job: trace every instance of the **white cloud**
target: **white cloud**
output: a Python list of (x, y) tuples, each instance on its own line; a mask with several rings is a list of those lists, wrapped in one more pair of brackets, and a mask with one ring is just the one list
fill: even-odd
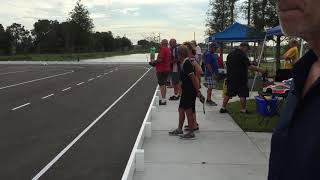
[[(210, 2), (206, 0), (121, 0), (81, 0), (88, 7), (95, 24), (95, 30), (100, 31), (112, 31), (117, 35), (121, 36), (125, 34), (134, 41), (144, 38), (142, 34), (154, 32), (161, 33), (163, 37), (168, 38), (176, 37), (179, 41), (183, 41), (193, 39), (193, 32), (196, 32), (196, 39), (201, 42), (204, 38), (206, 5)], [(34, 23), (38, 19), (48, 19), (53, 20), (64, 21), (68, 18), (68, 13), (72, 10), (77, 0), (9, 0), (0, 0), (1, 4), (0, 9), (0, 23), (7, 26), (15, 22), (20, 23), (31, 29)]]

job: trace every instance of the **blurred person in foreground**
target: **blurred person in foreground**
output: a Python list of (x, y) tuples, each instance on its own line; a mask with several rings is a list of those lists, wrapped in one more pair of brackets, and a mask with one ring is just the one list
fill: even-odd
[[(179, 46), (178, 50), (180, 61), (182, 67), (180, 76), (182, 84), (181, 85), (182, 89), (182, 93), (180, 101), (179, 110), (179, 122), (178, 127), (176, 130), (169, 132), (170, 137), (171, 136), (180, 136), (181, 139), (194, 139), (195, 137), (194, 131), (195, 123), (194, 117), (195, 109), (196, 98), (202, 96), (199, 90), (200, 86), (197, 78), (195, 74), (195, 68), (192, 63), (189, 57), (188, 47), (184, 45), (180, 45), (182, 46)], [(188, 124), (190, 129), (184, 135), (182, 130), (185, 119), (185, 116), (187, 116)]]
[(157, 74), (158, 83), (160, 87), (161, 96), (159, 101), (159, 105), (165, 105), (167, 104), (166, 99), (166, 85), (168, 76), (170, 72), (170, 50), (168, 47), (168, 40), (165, 39), (161, 41), (161, 46), (159, 51), (158, 56), (156, 60), (152, 60), (148, 63), (152, 66), (155, 66)]
[(180, 69), (181, 69), (179, 60), (178, 55), (178, 50), (177, 43), (175, 39), (171, 39), (169, 42), (171, 55), (170, 57), (171, 61), (171, 80), (174, 90), (174, 95), (168, 99), (171, 101), (175, 101), (180, 99), (181, 90), (180, 81)]
[(311, 49), (295, 64), (292, 71), (293, 75), (294, 83), (293, 87), (286, 100), (286, 104), (282, 112), (278, 126), (274, 130), (271, 145), (271, 149), (268, 180), (316, 180), (320, 179), (320, 164), (320, 133), (319, 129), (320, 125), (320, 117), (319, 115), (320, 101), (320, 13), (319, 9), (320, 5), (320, 0), (278, 0), (277, 8), (281, 26), (284, 33), (289, 36), (300, 37), (307, 41), (311, 45)]
[(250, 70), (259, 72), (263, 73), (265, 72), (261, 69), (255, 66), (251, 65), (250, 61), (247, 55), (250, 49), (250, 47), (248, 43), (241, 43), (239, 47), (230, 53), (227, 57), (227, 63), (226, 61), (227, 69), (227, 76), (226, 83), (227, 91), (225, 96), (224, 97), (222, 108), (220, 109), (220, 113), (227, 113), (227, 105), (230, 99), (235, 96), (239, 96), (240, 100), (240, 113), (247, 114), (249, 114), (249, 112), (246, 108), (246, 98), (249, 97), (248, 78), (248, 69)]

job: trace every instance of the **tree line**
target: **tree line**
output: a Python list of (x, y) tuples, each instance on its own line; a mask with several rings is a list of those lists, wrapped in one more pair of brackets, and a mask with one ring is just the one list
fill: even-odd
[(276, 10), (276, 0), (246, 0), (244, 4), (238, 8), (236, 6), (236, 2), (239, 0), (210, 0), (209, 4), (209, 8), (207, 12), (207, 24), (206, 22), (207, 30), (206, 34), (210, 35), (216, 32), (221, 32), (227, 27), (234, 23), (236, 18), (241, 14), (246, 19), (249, 25), (255, 27), (257, 30), (262, 31), (267, 27), (273, 27), (279, 25), (279, 22)]
[(56, 20), (39, 20), (33, 24), (33, 30), (28, 30), (22, 24), (15, 23), (5, 28), (0, 23), (0, 55), (8, 55), (34, 53), (71, 53), (94, 52), (106, 52), (119, 50), (132, 49), (132, 43), (129, 38), (124, 37), (114, 36), (111, 31), (105, 32), (94, 32), (94, 26), (93, 21), (90, 17), (89, 12), (83, 4), (81, 4), (81, 0), (78, 0), (73, 10), (69, 13), (70, 17), (66, 21), (61, 23)]

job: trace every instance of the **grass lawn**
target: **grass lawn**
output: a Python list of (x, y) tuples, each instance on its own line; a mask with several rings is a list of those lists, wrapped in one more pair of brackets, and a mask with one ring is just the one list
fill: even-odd
[(128, 50), (130, 51), (125, 51), (105, 52), (85, 53), (61, 54), (28, 54), (24, 55), (4, 56), (0, 56), (0, 61), (77, 61), (79, 56), (80, 61), (81, 60), (86, 59), (93, 59), (109, 57), (123, 55), (135, 54), (140, 53), (146, 53), (142, 51)]
[(272, 132), (273, 129), (276, 125), (278, 121), (279, 117), (277, 116), (276, 116), (272, 118), (266, 118), (265, 120), (271, 119), (270, 120), (270, 122), (268, 126), (264, 126), (264, 124), (263, 123), (260, 127), (259, 123), (262, 119), (262, 116), (257, 113), (256, 111), (256, 107), (255, 100), (249, 100), (247, 104), (247, 109), (252, 113), (248, 115), (244, 115), (240, 113), (240, 103), (239, 101), (231, 103), (228, 104), (228, 109), (229, 113), (231, 116), (235, 121), (244, 131), (249, 132)]

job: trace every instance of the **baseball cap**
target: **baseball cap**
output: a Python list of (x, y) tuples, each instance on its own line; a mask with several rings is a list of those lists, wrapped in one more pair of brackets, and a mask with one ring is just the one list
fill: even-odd
[(242, 42), (240, 45), (240, 47), (246, 47), (250, 50), (251, 49), (250, 45), (246, 42)]

